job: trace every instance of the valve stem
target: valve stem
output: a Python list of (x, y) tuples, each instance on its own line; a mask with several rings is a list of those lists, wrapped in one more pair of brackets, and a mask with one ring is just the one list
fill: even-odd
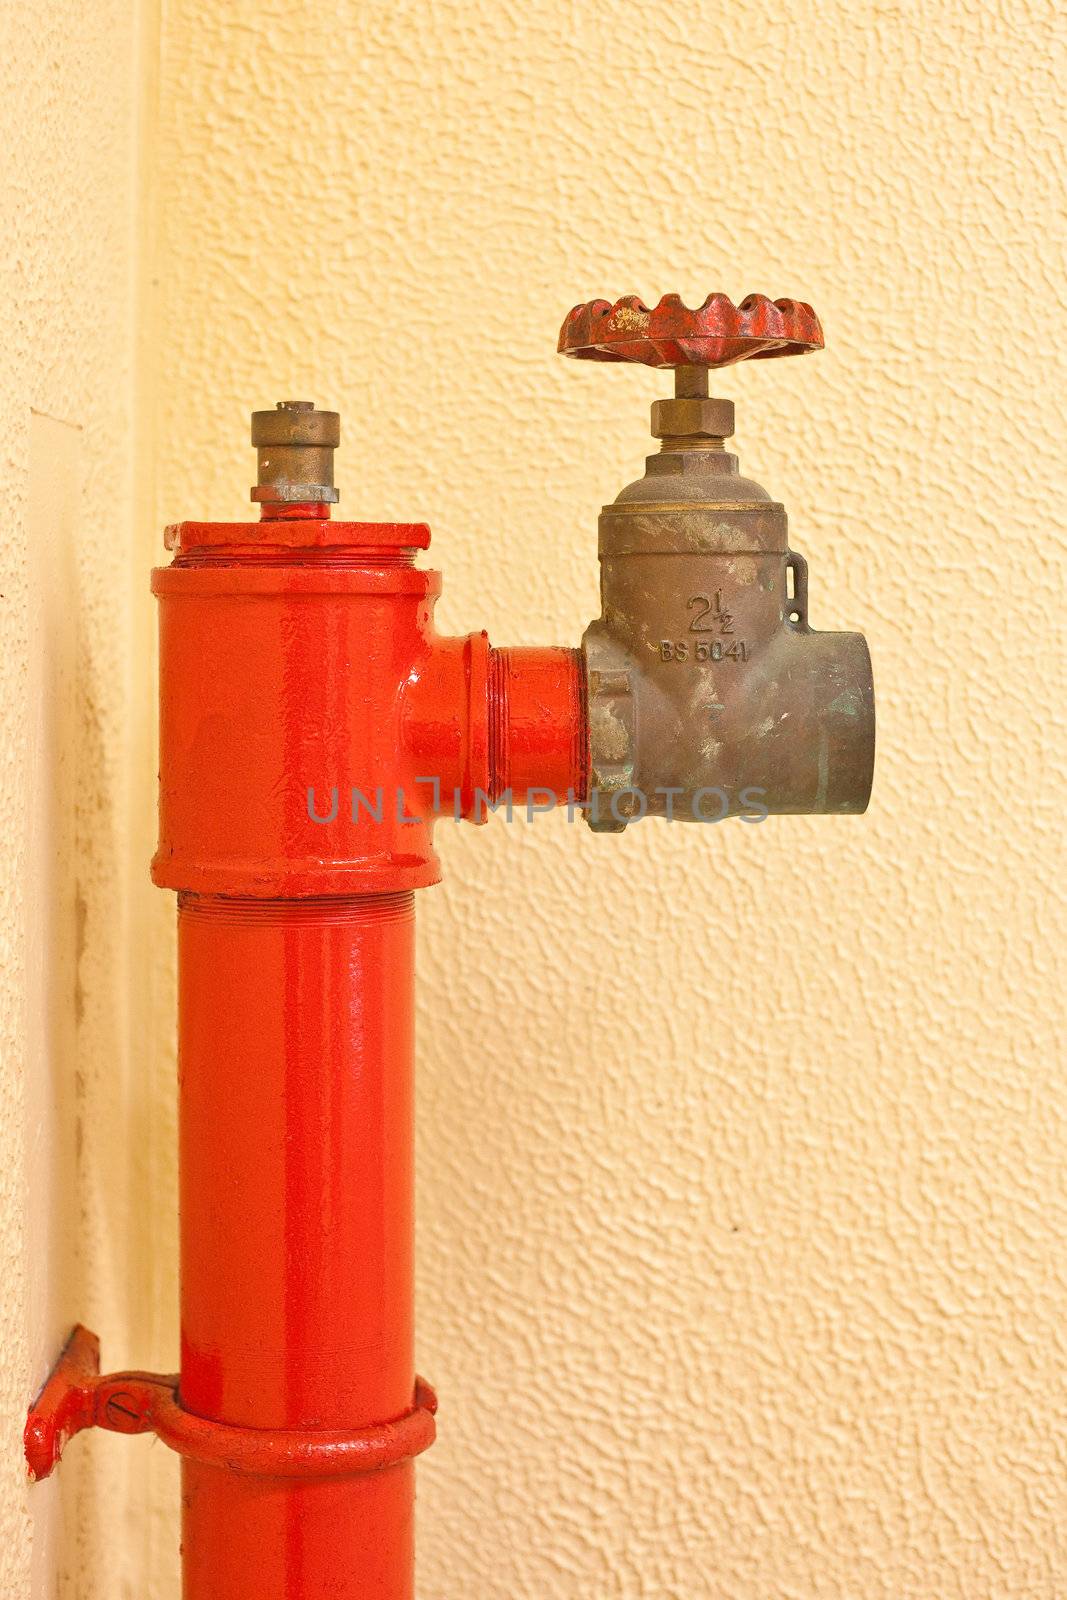
[(709, 397), (707, 365), (681, 365), (674, 368), (675, 398), (654, 401), (651, 414), (652, 436), (661, 439), (661, 451), (723, 451), (724, 441), (734, 433), (734, 406), (730, 400)]
[(706, 399), (709, 395), (709, 370), (707, 366), (691, 365), (685, 365), (674, 368), (675, 382), (675, 399)]

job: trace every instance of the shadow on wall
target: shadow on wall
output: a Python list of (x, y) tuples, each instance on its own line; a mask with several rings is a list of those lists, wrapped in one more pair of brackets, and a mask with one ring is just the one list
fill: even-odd
[[(76, 1319), (89, 1314), (93, 1301), (88, 1240), (100, 1219), (97, 1202), (88, 1191), (85, 1151), (91, 1061), (121, 1060), (117, 1035), (120, 1015), (110, 988), (88, 1016), (83, 964), (89, 915), (99, 877), (92, 862), (112, 850), (113, 830), (100, 728), (91, 713), (93, 674), (86, 656), (77, 556), (82, 489), (82, 434), (79, 427), (33, 412), (30, 429), (30, 491), (27, 550), (30, 604), (25, 892), (26, 896), (26, 1259), (29, 1386), (42, 1382)], [(101, 1465), (95, 1451), (75, 1451), (49, 1482), (28, 1489), (28, 1505), (33, 1528), (32, 1597), (73, 1599), (90, 1592), (103, 1559), (97, 1530), (103, 1527)], [(101, 939), (119, 982), (123, 964), (114, 959), (120, 931), (116, 918), (110, 934)]]

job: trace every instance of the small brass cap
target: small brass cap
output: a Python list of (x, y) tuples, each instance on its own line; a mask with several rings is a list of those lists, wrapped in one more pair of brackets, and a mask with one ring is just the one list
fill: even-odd
[(257, 484), (250, 492), (254, 501), (286, 503), (303, 502), (334, 503), (339, 495), (333, 481), (333, 453), (340, 441), (339, 413), (319, 410), (309, 401), (282, 401), (272, 410), (252, 412), (251, 421), (251, 442), (258, 452)]

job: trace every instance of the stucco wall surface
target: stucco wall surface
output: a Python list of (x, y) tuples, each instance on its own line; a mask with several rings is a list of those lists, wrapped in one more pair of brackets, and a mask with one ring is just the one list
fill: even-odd
[(0, 340), (0, 722), (0, 1055), (0, 1592), (6, 1600), (125, 1595), (133, 1525), (126, 1522), (128, 1454), (117, 1440), (74, 1452), (57, 1479), (30, 1490), (20, 1447), (26, 1407), (77, 1316), (96, 1326), (112, 1356), (135, 1356), (139, 1320), (131, 1162), (136, 1145), (130, 1112), (129, 1031), (137, 973), (127, 959), (130, 930), (133, 530), (137, 276), (141, 237), (137, 143), (142, 65), (138, 10), (129, 0), (6, 2), (0, 24), (3, 336)]
[[(293, 0), (171, 0), (164, 23), (159, 188), (161, 467), (155, 520), (245, 514), (248, 409), (300, 394), (343, 412), (342, 507), (351, 516), (429, 519), (447, 584), (440, 619), (453, 632), (486, 625), (495, 643), (575, 642), (596, 607), (596, 511), (641, 469), (654, 373), (559, 361), (554, 337), (572, 303), (596, 295), (765, 291), (810, 299), (825, 320), (825, 355), (728, 371), (742, 465), (788, 505), (794, 545), (810, 559), (812, 623), (867, 631), (875, 663), (880, 721), (879, 771), (869, 816), (699, 829), (648, 824), (606, 839), (557, 818), (443, 832), (446, 883), (420, 896), (420, 1366), (441, 1388), (440, 1441), (420, 1467), (420, 1592), (437, 1600), (707, 1596), (722, 1600), (1057, 1600), (1067, 1592), (1066, 1087), (1054, 942), (1061, 936), (1063, 349), (1051, 331), (1062, 312), (1062, 17), (1045, 1), (660, 5), (549, 1), (302, 5)], [(172, 1013), (160, 987), (148, 1141), (159, 1294), (173, 1296)], [(160, 1554), (155, 1592), (176, 1595), (174, 1556)], [(159, 895), (154, 937), (169, 941), (173, 907)], [(153, 1359), (173, 1361), (171, 1328)]]

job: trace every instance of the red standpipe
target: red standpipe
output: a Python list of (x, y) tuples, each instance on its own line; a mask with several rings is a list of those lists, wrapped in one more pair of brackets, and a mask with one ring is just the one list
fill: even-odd
[[(233, 525), (184, 523), (168, 533), (176, 560), (153, 576), (161, 607), (161, 841), (152, 872), (157, 884), (178, 890), (181, 1258), (181, 1409), (230, 1430), (312, 1446), (306, 1473), (281, 1476), (271, 1454), (257, 1472), (187, 1455), (182, 1468), (184, 1600), (409, 1600), (413, 1593), (414, 1453), (431, 1439), (432, 1393), (416, 1389), (413, 1347), (413, 891), (440, 876), (431, 838), (435, 811), (477, 819), (510, 788), (515, 801), (582, 798), (587, 762), (580, 653), (563, 649), (491, 651), (484, 635), (439, 639), (431, 622), (439, 578), (411, 564), (430, 537), (425, 527), (332, 522), (317, 514)], [(343, 1446), (358, 1436), (378, 1450), (347, 1473), (313, 1447), (327, 1433)]]
[(415, 1373), (413, 1346), (413, 1155), (414, 891), (439, 879), (432, 829), (439, 814), (483, 822), (490, 806), (583, 800), (588, 778), (588, 732), (581, 652), (562, 649), (491, 650), (484, 634), (442, 639), (432, 627), (439, 575), (413, 566), (430, 537), (425, 525), (332, 523), (320, 504), (266, 504), (259, 524), (183, 523), (167, 531), (174, 562), (152, 575), (160, 607), (160, 845), (152, 866), (155, 883), (178, 891), (181, 1319), (181, 1374), (169, 1377), (133, 1372), (99, 1376), (99, 1341), (79, 1326), (32, 1408), (24, 1437), (32, 1477), (48, 1476), (68, 1439), (85, 1427), (155, 1434), (183, 1456), (183, 1598), (195, 1600), (412, 1600), (415, 1456), (433, 1441), (436, 1396)]

